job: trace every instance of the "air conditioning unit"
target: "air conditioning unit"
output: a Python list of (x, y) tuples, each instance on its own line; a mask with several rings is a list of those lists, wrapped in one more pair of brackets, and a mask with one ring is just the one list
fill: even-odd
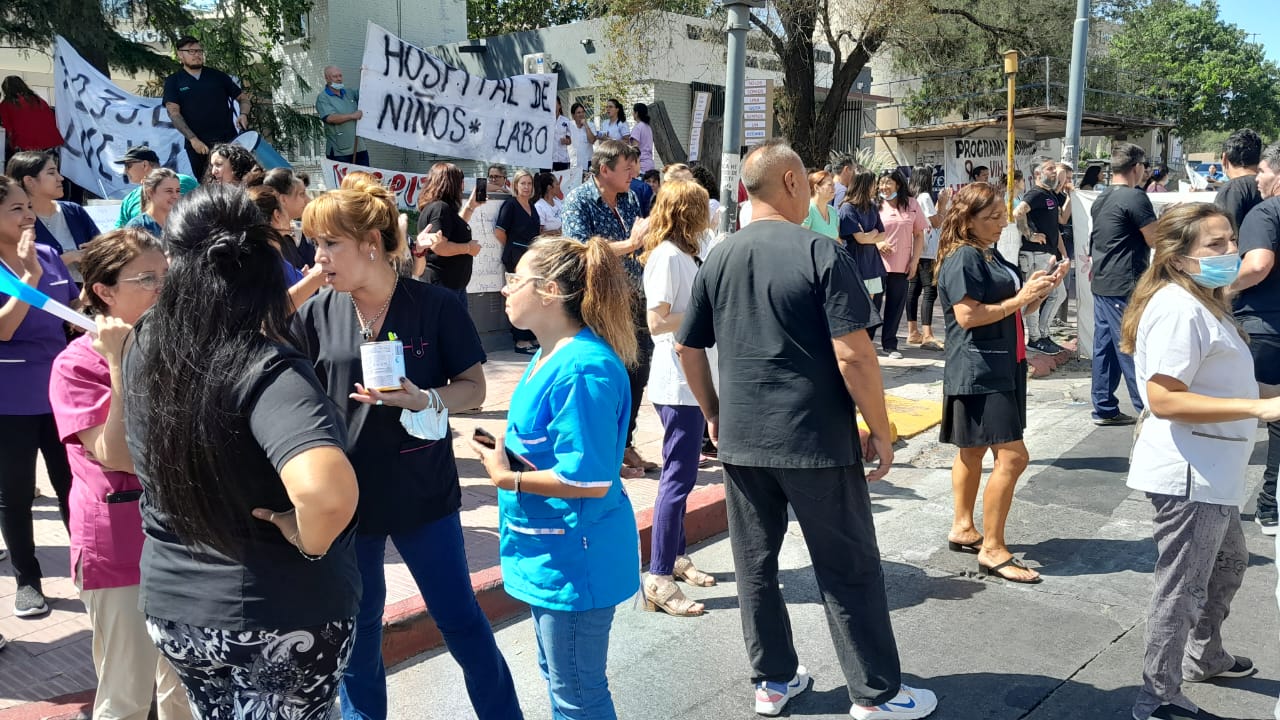
[(552, 69), (552, 60), (551, 53), (537, 53), (527, 54), (523, 56), (523, 68), (524, 74), (550, 74), (554, 72)]

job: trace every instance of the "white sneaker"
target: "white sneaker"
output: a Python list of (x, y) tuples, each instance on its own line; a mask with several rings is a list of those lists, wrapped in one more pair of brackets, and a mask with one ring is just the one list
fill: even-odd
[(934, 693), (926, 689), (913, 688), (904, 684), (897, 695), (885, 703), (877, 706), (852, 706), (849, 715), (858, 720), (890, 720), (895, 719), (910, 720), (928, 717), (937, 707), (937, 699)]
[(807, 670), (804, 666), (798, 666), (795, 678), (790, 682), (785, 684), (778, 682), (763, 681), (756, 686), (755, 693), (755, 713), (772, 717), (780, 714), (790, 699), (808, 689), (810, 679)]

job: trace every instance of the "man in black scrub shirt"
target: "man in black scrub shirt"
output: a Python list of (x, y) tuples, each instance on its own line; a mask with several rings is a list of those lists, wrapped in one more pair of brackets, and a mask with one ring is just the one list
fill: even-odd
[[(890, 620), (867, 483), (888, 473), (893, 456), (879, 364), (866, 329), (881, 324), (851, 256), (827, 238), (799, 226), (810, 207), (807, 177), (801, 158), (785, 144), (772, 142), (757, 147), (745, 160), (742, 177), (752, 203), (752, 223), (712, 250), (696, 277), (682, 327), (677, 333), (678, 351), (687, 380), (704, 413), (727, 475), (725, 494), (740, 606), (758, 713), (776, 716), (791, 697), (808, 688), (808, 672), (798, 663), (784, 598), (778, 584), (778, 555), (788, 524), (789, 504), (806, 537), (854, 718), (881, 717), (873, 707), (886, 704), (915, 710), (905, 717), (924, 718), (937, 703), (933, 692), (902, 685), (898, 651)], [(855, 415), (860, 410), (870, 429), (868, 460), (879, 459), (878, 468), (865, 477)], [(716, 393), (705, 348), (717, 346), (721, 394)]]
[[(1248, 334), (1255, 365), (1255, 377), (1262, 386), (1264, 396), (1274, 394), (1277, 389), (1264, 386), (1280, 384), (1280, 272), (1276, 267), (1276, 254), (1280, 247), (1280, 142), (1267, 147), (1262, 153), (1255, 184), (1262, 200), (1249, 211), (1239, 230), (1239, 249), (1242, 259), (1239, 276), (1230, 287), (1236, 319)], [(1265, 535), (1277, 534), (1277, 477), (1280, 466), (1280, 423), (1268, 423), (1268, 446), (1262, 488), (1259, 493), (1255, 518)]]
[(1258, 134), (1251, 129), (1243, 129), (1235, 132), (1224, 141), (1222, 156), (1223, 171), (1230, 180), (1217, 193), (1214, 203), (1231, 215), (1237, 229), (1241, 228), (1250, 210), (1262, 200), (1256, 177), (1258, 173), (1263, 143)]
[[(232, 141), (241, 130), (247, 130), (250, 107), (250, 96), (228, 75), (222, 71), (204, 66), (204, 50), (196, 38), (187, 35), (176, 42), (177, 56), (183, 67), (164, 81), (163, 101), (172, 123), (186, 139), (185, 147), (192, 167), (192, 174), (202, 182), (207, 169), (209, 151), (215, 144)], [(231, 100), (237, 101), (240, 114), (233, 120)]]

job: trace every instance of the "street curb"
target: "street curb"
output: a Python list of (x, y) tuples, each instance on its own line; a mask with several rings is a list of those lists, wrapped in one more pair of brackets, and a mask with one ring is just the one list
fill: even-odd
[[(421, 595), (387, 606), (384, 613), (383, 654), (385, 666), (391, 667), (443, 644), (442, 635), (427, 612)], [(694, 490), (688, 497), (685, 521), (686, 541), (690, 545), (709, 539), (728, 530), (723, 483), (717, 483)], [(480, 606), (492, 625), (497, 625), (524, 613), (528, 606), (505, 593), (500, 567), (493, 566), (471, 574), (473, 588)], [(91, 712), (95, 692), (90, 690), (48, 700), (33, 702), (0, 711), (0, 720), (72, 720), (82, 712)], [(649, 561), (653, 512), (651, 508), (636, 513), (643, 564)]]

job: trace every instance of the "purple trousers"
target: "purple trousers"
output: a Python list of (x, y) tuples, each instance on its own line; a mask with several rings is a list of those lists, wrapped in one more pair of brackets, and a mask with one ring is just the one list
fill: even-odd
[(654, 405), (664, 427), (663, 462), (658, 491), (653, 511), (650, 573), (656, 575), (672, 575), (675, 558), (687, 550), (684, 523), (687, 498), (696, 482), (705, 421), (699, 406)]

